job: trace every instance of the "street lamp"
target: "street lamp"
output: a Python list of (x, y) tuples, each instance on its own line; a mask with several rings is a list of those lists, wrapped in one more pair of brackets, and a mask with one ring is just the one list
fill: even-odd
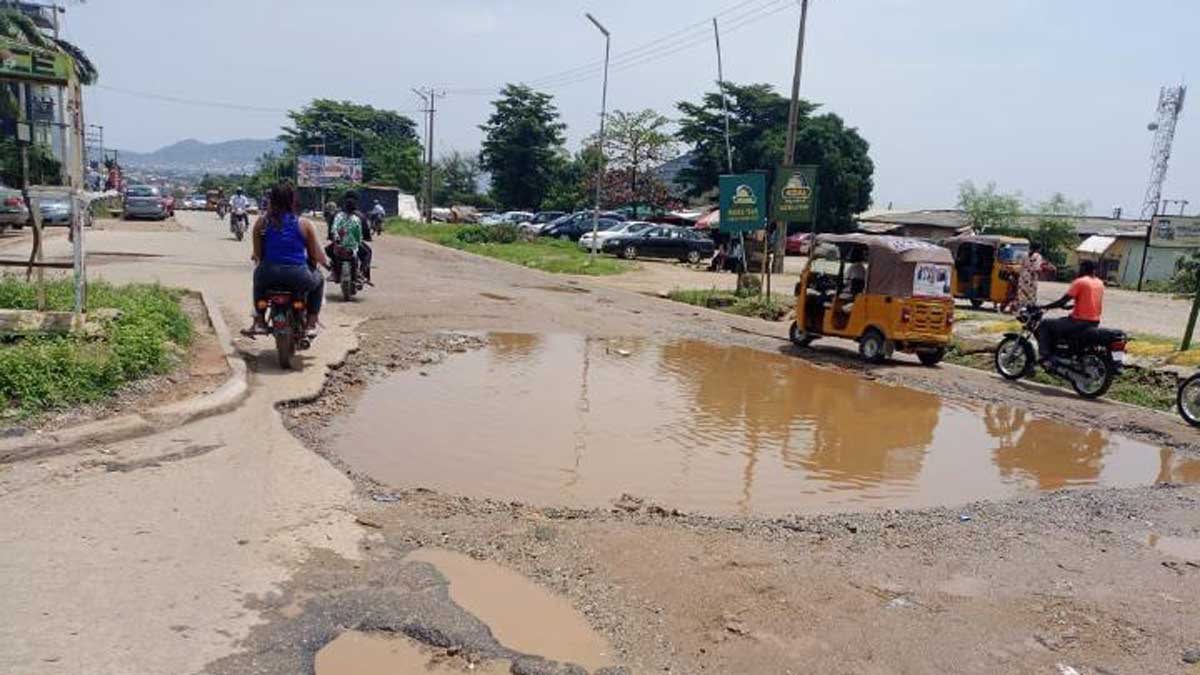
[(593, 216), (593, 222), (590, 258), (594, 260), (598, 249), (598, 217), (601, 204), (604, 163), (604, 151), (603, 147), (605, 130), (606, 104), (610, 43), (610, 33), (596, 18), (589, 13), (585, 13), (586, 18), (598, 28), (605, 38), (605, 52), (604, 71), (602, 91), (602, 106), (601, 110), (598, 149), (599, 156), (598, 160), (595, 205)]

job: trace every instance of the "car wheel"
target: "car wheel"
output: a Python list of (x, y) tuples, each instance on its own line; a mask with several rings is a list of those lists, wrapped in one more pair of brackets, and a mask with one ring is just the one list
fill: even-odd
[(686, 258), (686, 262), (690, 264), (695, 265), (699, 263), (701, 259), (701, 253), (697, 250), (690, 250), (687, 254)]
[(628, 260), (632, 260), (636, 258), (638, 254), (637, 249), (634, 245), (626, 245), (622, 250), (622, 257)]

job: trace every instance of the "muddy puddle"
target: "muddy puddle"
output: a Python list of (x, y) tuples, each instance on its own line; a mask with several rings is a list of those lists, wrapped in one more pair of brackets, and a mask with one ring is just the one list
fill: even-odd
[(626, 492), (688, 511), (765, 514), (946, 505), (1077, 486), (1130, 486), (1164, 480), (1200, 483), (1200, 462), (1102, 430), (1077, 428), (1001, 405), (962, 406), (923, 392), (876, 383), (852, 374), (817, 368), (791, 356), (700, 342), (617, 341), (571, 335), (490, 334), (485, 349), (451, 356), (443, 363), (400, 373), (367, 389), (355, 410), (333, 426), (333, 448), (355, 469), (397, 486), (424, 486), (456, 494), (556, 505), (605, 506)]
[(507, 662), (487, 662), (480, 664), (469, 664), (457, 659), (447, 658), (403, 636), (348, 631), (339, 636), (318, 652), (315, 660), (315, 675), (393, 675), (425, 673), (431, 675), (458, 675), (469, 672), (484, 675), (505, 675), (510, 672)]

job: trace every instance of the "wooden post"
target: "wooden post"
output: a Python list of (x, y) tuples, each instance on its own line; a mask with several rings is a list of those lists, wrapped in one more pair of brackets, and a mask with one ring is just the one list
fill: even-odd
[(1193, 284), (1193, 290), (1194, 294), (1193, 301), (1185, 331), (1181, 345), (1181, 351), (1187, 351), (1190, 349), (1198, 314), (1200, 314), (1200, 283), (1200, 279), (1194, 279)]
[(84, 267), (84, 255), (83, 242), (85, 217), (81, 211), (85, 208), (90, 209), (91, 205), (80, 198), (78, 188), (72, 192), (71, 201), (72, 208), (71, 237), (73, 260), (74, 292), (74, 312), (76, 323), (82, 327), (84, 314), (86, 310), (86, 273)]

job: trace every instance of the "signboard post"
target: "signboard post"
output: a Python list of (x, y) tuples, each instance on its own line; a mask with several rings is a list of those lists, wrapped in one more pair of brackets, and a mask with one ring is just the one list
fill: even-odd
[(362, 182), (363, 171), (362, 166), (362, 159), (333, 156), (317, 155), (302, 155), (297, 157), (297, 187), (308, 187), (327, 188), (347, 184), (358, 184)]
[[(765, 229), (767, 221), (767, 195), (765, 173), (746, 173), (740, 174), (723, 175), (719, 177), (720, 207), (720, 216), (719, 229), (722, 233), (738, 235), (742, 254), (737, 288), (741, 290), (744, 276), (747, 270), (746, 262), (750, 256), (746, 246), (745, 233)], [(766, 260), (762, 264), (766, 269)]]

